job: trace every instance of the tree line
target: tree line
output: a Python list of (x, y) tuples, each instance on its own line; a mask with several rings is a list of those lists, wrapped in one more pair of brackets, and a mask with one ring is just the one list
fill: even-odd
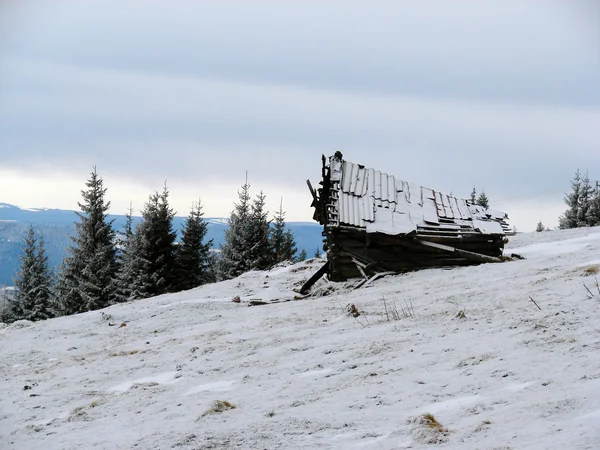
[(475, 186), (473, 189), (470, 194), (469, 203), (473, 205), (477, 205), (481, 206), (485, 208), (489, 208), (489, 201), (488, 197), (485, 192), (486, 191), (482, 191), (478, 196)]
[(265, 208), (266, 196), (262, 191), (252, 200), (250, 193), (250, 185), (246, 182), (238, 193), (239, 198), (228, 220), (224, 243), (219, 250), (214, 250), (212, 240), (206, 240), (208, 226), (204, 218), (200, 201), (194, 203), (184, 223), (179, 241), (173, 226), (174, 211), (169, 204), (169, 192), (166, 183), (162, 191), (151, 194), (142, 211), (142, 219), (135, 224), (131, 205), (126, 215), (126, 223), (123, 230), (113, 230), (113, 221), (107, 219), (110, 206), (102, 179), (94, 168), (83, 190), (72, 243), (56, 275), (49, 268), (43, 240), (31, 225), (25, 237), (20, 266), (15, 278), (12, 294), (3, 293), (6, 307), (1, 312), (0, 320), (7, 322), (22, 319), (34, 321), (100, 309), (115, 304), (194, 288), (212, 282), (234, 278), (250, 270), (264, 270), (284, 261), (306, 259), (306, 251), (297, 252), (295, 238), (285, 222), (285, 213), (281, 205), (271, 221)]

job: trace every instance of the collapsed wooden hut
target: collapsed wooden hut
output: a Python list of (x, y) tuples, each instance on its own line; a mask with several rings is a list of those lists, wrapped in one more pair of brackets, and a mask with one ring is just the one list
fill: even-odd
[(317, 189), (307, 180), (313, 199), (314, 219), (323, 225), (324, 249), (327, 253), (327, 263), (315, 278), (327, 273), (330, 280), (338, 281), (359, 277), (367, 278), (376, 274), (404, 272), (421, 268), (466, 265), (501, 261), (504, 245), (508, 240), (506, 236), (512, 234), (506, 213), (472, 204), (467, 200), (461, 199), (403, 181), (391, 175), (344, 160), (340, 151), (332, 156), (322, 158), (322, 178)]

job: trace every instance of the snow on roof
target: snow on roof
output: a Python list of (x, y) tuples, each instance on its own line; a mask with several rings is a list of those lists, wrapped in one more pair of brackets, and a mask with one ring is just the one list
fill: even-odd
[(508, 216), (504, 212), (485, 208), (475, 205), (470, 205), (468, 201), (404, 181), (392, 175), (332, 156), (330, 160), (330, 178), (333, 188), (338, 191), (337, 199), (331, 202), (334, 212), (339, 218), (339, 225), (353, 226), (366, 229), (368, 233), (383, 233), (393, 235), (411, 233), (419, 228), (434, 227), (450, 231), (463, 230), (479, 231), (486, 234), (507, 234), (511, 231), (507, 222)]

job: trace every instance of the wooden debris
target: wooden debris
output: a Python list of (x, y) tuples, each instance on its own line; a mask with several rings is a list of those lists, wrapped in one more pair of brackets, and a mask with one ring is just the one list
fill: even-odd
[(309, 293), (312, 286), (324, 275), (328, 272), (329, 268), (329, 261), (327, 261), (308, 281), (304, 284), (300, 290), (300, 294), (305, 295)]

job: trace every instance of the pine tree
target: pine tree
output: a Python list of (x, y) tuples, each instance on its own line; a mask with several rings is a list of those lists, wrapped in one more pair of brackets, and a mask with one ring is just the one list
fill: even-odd
[(15, 309), (14, 304), (14, 300), (13, 296), (9, 290), (4, 286), (0, 286), (0, 323), (10, 323), (15, 321), (14, 312)]
[(114, 302), (125, 302), (133, 299), (132, 290), (134, 286), (135, 274), (135, 265), (137, 252), (135, 246), (136, 241), (133, 231), (133, 210), (131, 204), (125, 215), (126, 221), (123, 231), (119, 232), (118, 241), (118, 250), (117, 257), (118, 269), (115, 290)]
[(264, 270), (272, 266), (274, 261), (270, 238), (270, 222), (268, 219), (268, 211), (265, 210), (266, 200), (266, 196), (261, 190), (252, 203), (250, 218), (250, 261), (252, 270)]
[(297, 253), (297, 246), (293, 232), (288, 228), (284, 234), (283, 247), (282, 254), (285, 258), (285, 260), (293, 261)]
[(320, 258), (321, 254), (321, 252), (319, 248), (317, 247), (313, 256), (315, 258)]
[(301, 250), (295, 260), (295, 262), (299, 262), (304, 261), (307, 259), (307, 254), (306, 250), (302, 249)]
[(14, 280), (14, 284), (16, 289), (14, 298), (12, 315), (15, 320), (23, 319), (35, 321), (48, 319), (53, 316), (51, 309), (52, 296), (51, 291), (51, 282), (52, 278), (48, 267), (48, 263), (42, 238), (36, 238), (34, 229), (31, 225), (24, 240), (25, 244), (19, 270)]
[(156, 192), (150, 196), (142, 214), (143, 220), (136, 228), (135, 232), (134, 247), (136, 254), (133, 273), (134, 282), (132, 288), (133, 298), (146, 298), (170, 292), (174, 289), (176, 273), (175, 258), (175, 246), (176, 234), (172, 225), (175, 214), (168, 202), (169, 193), (166, 183), (162, 193)]
[(477, 204), (477, 194), (476, 189), (474, 186), (473, 189), (471, 192), (469, 202), (473, 205)]
[(485, 191), (482, 191), (480, 195), (477, 197), (476, 204), (483, 207), (484, 208), (489, 208), (489, 200), (486, 194), (485, 195)]
[(537, 224), (535, 232), (541, 232), (545, 230), (545, 228), (542, 222), (540, 220)]
[(201, 203), (199, 201), (193, 205), (189, 215), (185, 221), (182, 232), (181, 241), (176, 251), (177, 275), (177, 280), (176, 291), (192, 289), (206, 283), (211, 279), (210, 269), (210, 250), (213, 243), (212, 239), (207, 242), (204, 242), (208, 229), (208, 224), (204, 221)]
[(252, 237), (251, 239), (252, 228), (250, 225), (251, 212), (250, 195), (249, 191), (250, 185), (246, 182), (238, 193), (239, 202), (234, 204), (234, 208), (228, 221), (228, 227), (225, 231), (224, 238), (224, 242), (221, 246), (218, 261), (218, 279), (223, 280), (234, 278), (252, 269), (251, 248)]
[(88, 311), (106, 307), (113, 299), (117, 269), (115, 239), (115, 234), (112, 228), (112, 221), (107, 221), (107, 214), (111, 202), (104, 202), (106, 190), (103, 186), (103, 181), (94, 167), (86, 184), (87, 190), (82, 191), (83, 203), (78, 203), (81, 211), (76, 213), (80, 221), (75, 223), (76, 234), (72, 239), (74, 244), (69, 250), (69, 254), (64, 260), (57, 285), (58, 300), (63, 314), (69, 314)]
[(282, 207), (282, 202), (281, 200), (279, 209), (275, 214), (270, 236), (271, 243), (271, 247), (273, 254), (273, 262), (276, 264), (285, 261), (293, 261), (297, 252), (295, 239), (290, 229), (286, 227), (285, 218), (285, 213)]
[(580, 202), (581, 178), (580, 170), (578, 168), (571, 182), (572, 192), (565, 196), (564, 200), (568, 207), (568, 208), (559, 219), (559, 229), (565, 229), (576, 228), (578, 225), (579, 210)]
[(600, 225), (600, 190), (596, 189), (595, 193), (593, 194), (589, 203), (589, 207), (586, 214), (586, 222), (588, 226), (596, 226)]
[(578, 205), (576, 222), (578, 227), (584, 227), (588, 226), (588, 222), (589, 218), (588, 214), (593, 198), (594, 193), (589, 179), (588, 172), (586, 171), (581, 180), (579, 191), (579, 201)]

